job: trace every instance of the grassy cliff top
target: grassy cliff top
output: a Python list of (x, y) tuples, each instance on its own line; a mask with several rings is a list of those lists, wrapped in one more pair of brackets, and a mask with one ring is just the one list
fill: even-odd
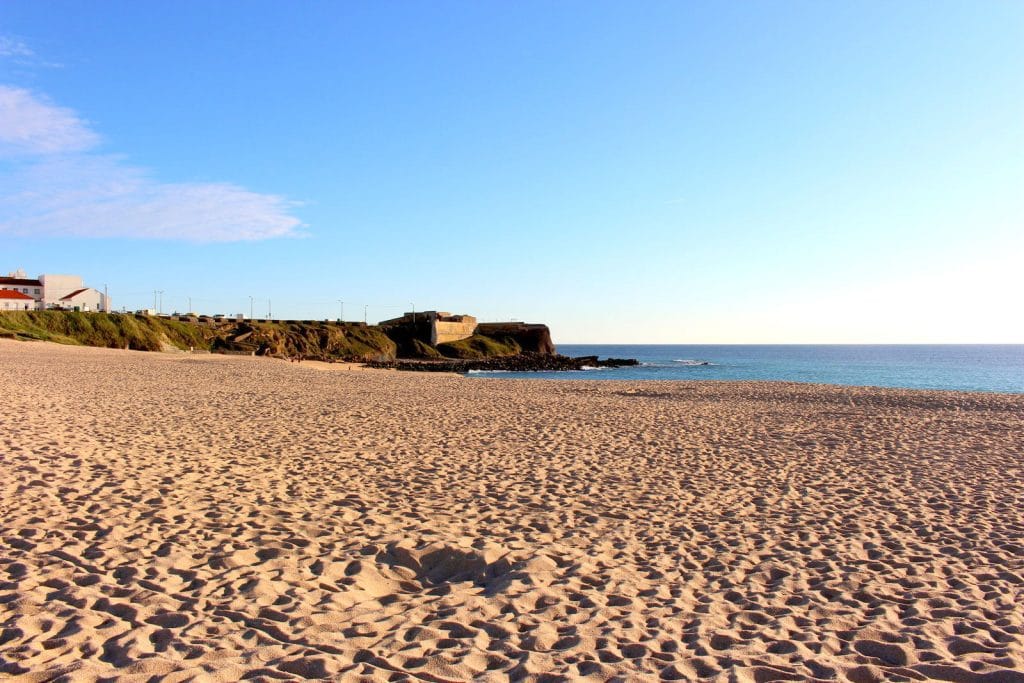
[(207, 331), (198, 325), (155, 317), (113, 313), (92, 313), (65, 311), (17, 311), (13, 312), (0, 312), (0, 332), (6, 332), (19, 338), (40, 340), (67, 344), (151, 351), (194, 348), (209, 349), (210, 340)]
[(48, 341), (67, 344), (150, 351), (164, 351), (196, 349), (230, 353), (255, 353), (259, 355), (288, 356), (329, 359), (371, 359), (394, 358), (396, 345), (378, 328), (355, 325), (325, 324), (314, 322), (218, 322), (209, 324), (133, 314), (55, 311), (0, 312), (0, 332), (18, 338)]
[(519, 338), (511, 334), (477, 335), (459, 341), (431, 346), (417, 337), (416, 331), (399, 327), (386, 329), (358, 324), (309, 321), (284, 321), (182, 320), (128, 313), (51, 311), (0, 311), (0, 335), (68, 344), (150, 351), (203, 350), (221, 353), (249, 354), (331, 360), (389, 360), (397, 357), (429, 359), (433, 358), (482, 359), (515, 356), (526, 351), (543, 353), (544, 338), (550, 343), (546, 327), (540, 339), (532, 329)]
[(479, 359), (519, 355), (523, 350), (515, 340), (509, 338), (500, 339), (481, 335), (474, 335), (468, 338), (452, 342), (439, 344), (437, 349), (444, 357), (459, 359)]

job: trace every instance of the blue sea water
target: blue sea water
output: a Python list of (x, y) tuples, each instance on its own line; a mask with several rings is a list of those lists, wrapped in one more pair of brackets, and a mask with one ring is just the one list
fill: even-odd
[(479, 372), (472, 376), (511, 378), (613, 380), (770, 380), (862, 386), (1024, 393), (1024, 345), (566, 345), (558, 345), (558, 352), (565, 355), (634, 358), (642, 362), (641, 366), (571, 372)]

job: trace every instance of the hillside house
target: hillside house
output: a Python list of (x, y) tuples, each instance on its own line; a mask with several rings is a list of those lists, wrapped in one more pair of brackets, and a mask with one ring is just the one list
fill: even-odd
[(30, 295), (11, 289), (0, 289), (0, 310), (35, 310), (36, 302)]
[[(16, 292), (32, 298), (32, 303), (27, 310), (59, 309), (89, 311), (110, 311), (109, 303), (102, 292), (85, 286), (81, 277), (76, 275), (44, 274), (34, 279), (28, 278), (24, 272), (19, 270), (0, 278), (0, 292)], [(10, 298), (3, 301), (13, 302), (15, 298)], [(23, 300), (22, 305), (18, 310), (25, 310)], [(4, 305), (0, 302), (0, 310), (4, 310)]]

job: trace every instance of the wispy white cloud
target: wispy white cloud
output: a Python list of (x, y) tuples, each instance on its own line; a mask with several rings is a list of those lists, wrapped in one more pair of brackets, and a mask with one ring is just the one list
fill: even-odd
[(129, 164), (121, 157), (97, 151), (99, 136), (72, 110), (57, 106), (28, 90), (0, 85), (0, 194), (0, 235), (26, 236), (161, 239), (213, 242), (256, 240), (297, 235), (303, 224), (290, 213), (298, 204), (281, 196), (257, 193), (232, 183), (170, 183), (157, 180), (150, 171)]
[(25, 67), (59, 68), (63, 65), (40, 58), (32, 48), (23, 40), (15, 36), (7, 34), (0, 34), (0, 59), (8, 60), (14, 64)]
[(34, 51), (30, 49), (24, 41), (13, 36), (7, 35), (0, 35), (0, 57), (6, 57), (25, 58), (34, 56)]
[(99, 138), (72, 110), (57, 106), (25, 89), (0, 85), (0, 155), (40, 155), (87, 150), (99, 143)]

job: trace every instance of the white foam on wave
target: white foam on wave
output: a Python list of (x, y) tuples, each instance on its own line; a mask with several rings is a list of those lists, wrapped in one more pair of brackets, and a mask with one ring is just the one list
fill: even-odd
[(708, 361), (693, 359), (674, 359), (673, 363), (674, 362), (686, 366), (709, 366), (715, 364)]

